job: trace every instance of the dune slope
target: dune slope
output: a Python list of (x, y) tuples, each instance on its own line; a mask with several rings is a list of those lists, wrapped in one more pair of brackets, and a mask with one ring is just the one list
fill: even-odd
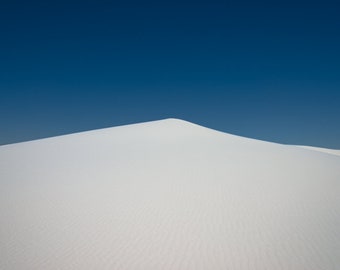
[(4, 146), (0, 147), (0, 269), (9, 270), (63, 269), (173, 270), (247, 270), (335, 270), (340, 268), (340, 194), (339, 190), (340, 174), (340, 157), (306, 149), (254, 140), (219, 132), (180, 120), (168, 119), (164, 120), (92, 131)]

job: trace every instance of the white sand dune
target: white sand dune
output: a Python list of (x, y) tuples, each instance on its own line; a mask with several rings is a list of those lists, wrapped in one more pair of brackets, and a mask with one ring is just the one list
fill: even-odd
[(164, 120), (92, 131), (4, 146), (0, 147), (0, 270), (62, 270), (66, 269), (93, 270), (218, 270), (340, 270), (340, 157), (298, 147), (265, 142), (222, 133), (180, 120)]
[(316, 147), (308, 146), (298, 146), (300, 147), (311, 150), (316, 151), (322, 152), (324, 153), (336, 155), (340, 156), (340, 150), (331, 149), (325, 148)]

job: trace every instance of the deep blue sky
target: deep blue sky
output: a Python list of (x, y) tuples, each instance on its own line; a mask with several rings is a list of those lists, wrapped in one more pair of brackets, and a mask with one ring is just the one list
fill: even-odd
[(12, 1), (0, 1), (0, 144), (4, 144), (100, 128), (172, 117), (180, 118), (230, 133), (276, 142), (340, 148), (340, 4), (335, 1), (219, 1), (77, 1)]

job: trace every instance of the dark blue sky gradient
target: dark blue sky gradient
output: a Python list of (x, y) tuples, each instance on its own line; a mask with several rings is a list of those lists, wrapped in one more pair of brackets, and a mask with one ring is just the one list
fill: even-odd
[(77, 1), (0, 1), (0, 144), (4, 144), (118, 125), (175, 117), (234, 134), (283, 143), (340, 148), (340, 3), (321, 1), (195, 1)]

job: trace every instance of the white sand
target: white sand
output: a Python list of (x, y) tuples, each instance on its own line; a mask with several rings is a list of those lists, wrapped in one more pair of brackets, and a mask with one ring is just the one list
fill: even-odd
[(65, 269), (94, 270), (230, 270), (340, 270), (340, 189), (340, 157), (298, 147), (271, 143), (239, 137), (211, 130), (181, 120), (169, 119), (158, 121), (99, 130), (4, 146), (0, 148), (0, 270), (61, 270)]
[(325, 148), (316, 147), (308, 146), (298, 146), (300, 147), (311, 150), (316, 151), (322, 152), (324, 153), (336, 155), (340, 156), (340, 150), (331, 149)]

